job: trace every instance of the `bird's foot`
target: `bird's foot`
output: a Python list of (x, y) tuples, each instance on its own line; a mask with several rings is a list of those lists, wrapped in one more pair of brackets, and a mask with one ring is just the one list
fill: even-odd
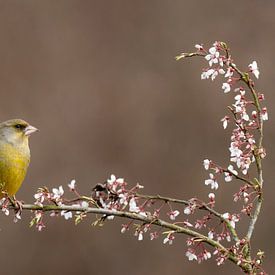
[(12, 197), (9, 197), (9, 199), (14, 208), (15, 208), (16, 212), (17, 213), (21, 214), (22, 213), (23, 205), (24, 202), (16, 199), (17, 198), (13, 195)]

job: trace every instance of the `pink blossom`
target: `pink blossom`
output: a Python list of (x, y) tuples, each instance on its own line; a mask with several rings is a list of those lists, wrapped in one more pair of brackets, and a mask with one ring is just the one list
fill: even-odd
[(268, 116), (267, 109), (265, 106), (264, 108), (262, 108), (261, 116), (262, 120), (265, 120), (263, 121), (268, 120)]
[(218, 188), (218, 184), (213, 174), (211, 172), (209, 175), (210, 178), (206, 180), (205, 181), (205, 185), (210, 185), (211, 187), (211, 189), (213, 189), (217, 190)]
[(186, 257), (187, 257), (189, 261), (197, 260), (197, 258), (196, 254), (194, 254), (192, 250), (188, 250), (186, 253)]
[(202, 51), (203, 50), (203, 46), (200, 44), (196, 44), (195, 47), (197, 50)]
[(174, 235), (170, 233), (171, 234), (168, 234), (166, 238), (163, 240), (163, 244), (167, 244), (168, 243), (170, 245), (172, 245), (173, 241), (175, 238), (175, 236)]
[(211, 162), (209, 159), (205, 159), (203, 162), (203, 163), (205, 170), (208, 170), (210, 166)]
[(190, 215), (192, 211), (189, 206), (184, 209), (184, 214), (189, 215)]
[(60, 185), (58, 189), (57, 188), (53, 188), (52, 190), (53, 194), (53, 198), (55, 199), (59, 199), (62, 195), (63, 197), (64, 191), (64, 190), (62, 186)]
[(212, 230), (208, 232), (208, 238), (213, 239), (214, 238), (214, 234), (213, 230)]
[(75, 189), (76, 184), (76, 180), (74, 179), (72, 180), (71, 181), (68, 185), (69, 189), (72, 191), (76, 190)]
[(134, 197), (130, 199), (129, 204), (129, 211), (132, 212), (138, 212), (136, 213), (140, 212), (140, 210), (136, 203), (136, 201)]
[(228, 67), (227, 71), (224, 77), (227, 77), (225, 78), (229, 77), (229, 78), (233, 76), (234, 70), (230, 67)]
[(215, 198), (215, 194), (213, 193), (209, 193), (208, 196), (210, 200), (214, 200)]
[(206, 55), (205, 58), (209, 63), (210, 68), (213, 64), (215, 64), (219, 63), (219, 58), (220, 54), (216, 47), (214, 46), (209, 49), (209, 54)]
[(143, 239), (143, 231), (140, 231), (138, 235), (138, 241), (142, 241)]
[(223, 83), (222, 88), (224, 92), (225, 93), (226, 93), (230, 92), (231, 88), (231, 87), (229, 83)]
[(258, 80), (259, 77), (259, 73), (260, 74), (257, 63), (258, 62), (254, 61), (248, 66), (250, 70), (250, 72), (252, 72)]
[(65, 220), (71, 219), (73, 216), (71, 211), (63, 210), (62, 210), (60, 215), (63, 216), (64, 216)]
[(227, 212), (228, 213), (225, 213), (221, 216), (225, 219), (228, 220), (228, 221), (233, 228), (235, 228), (235, 223), (239, 221), (239, 217), (233, 214), (232, 215)]
[(229, 119), (228, 115), (227, 117), (226, 115), (225, 117), (221, 119), (221, 121), (223, 124), (223, 128), (226, 129), (228, 125)]
[(172, 211), (168, 213), (171, 220), (175, 220), (175, 218), (181, 213), (177, 210), (173, 210), (175, 211)]

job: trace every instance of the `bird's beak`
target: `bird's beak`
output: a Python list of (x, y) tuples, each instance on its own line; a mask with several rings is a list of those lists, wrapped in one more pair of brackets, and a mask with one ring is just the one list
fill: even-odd
[(24, 134), (27, 136), (29, 136), (33, 133), (38, 131), (38, 129), (30, 125), (26, 127), (24, 131)]

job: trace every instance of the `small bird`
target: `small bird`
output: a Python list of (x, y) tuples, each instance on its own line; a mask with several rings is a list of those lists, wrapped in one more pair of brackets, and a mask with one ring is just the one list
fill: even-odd
[(25, 121), (21, 119), (13, 119), (0, 123), (0, 198), (6, 194), (9, 196), (14, 196), (19, 189), (26, 175), (27, 170), (30, 162), (30, 151), (28, 141), (30, 135), (39, 130)]

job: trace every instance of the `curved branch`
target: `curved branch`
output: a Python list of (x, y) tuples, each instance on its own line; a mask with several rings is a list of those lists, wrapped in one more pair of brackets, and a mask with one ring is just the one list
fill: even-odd
[[(232, 262), (237, 265), (239, 261), (237, 257), (230, 251), (218, 242), (211, 239), (206, 236), (186, 227), (184, 227), (171, 223), (169, 223), (161, 219), (156, 219), (155, 217), (147, 215), (147, 216), (132, 212), (122, 211), (117, 211), (100, 208), (86, 207), (66, 205), (59, 206), (55, 205), (45, 205), (41, 206), (29, 204), (24, 204), (19, 207), (23, 210), (44, 211), (42, 212), (53, 211), (77, 211), (87, 213), (98, 214), (110, 216), (116, 216), (129, 219), (136, 220), (143, 222), (147, 224), (152, 224), (174, 231), (175, 233), (184, 234), (190, 236), (194, 238), (198, 241), (206, 243), (213, 247), (218, 249), (222, 253)], [(238, 266), (243, 269), (243, 271), (247, 272), (251, 269), (246, 263), (242, 263)], [(11, 207), (15, 209), (20, 209), (17, 207)]]

